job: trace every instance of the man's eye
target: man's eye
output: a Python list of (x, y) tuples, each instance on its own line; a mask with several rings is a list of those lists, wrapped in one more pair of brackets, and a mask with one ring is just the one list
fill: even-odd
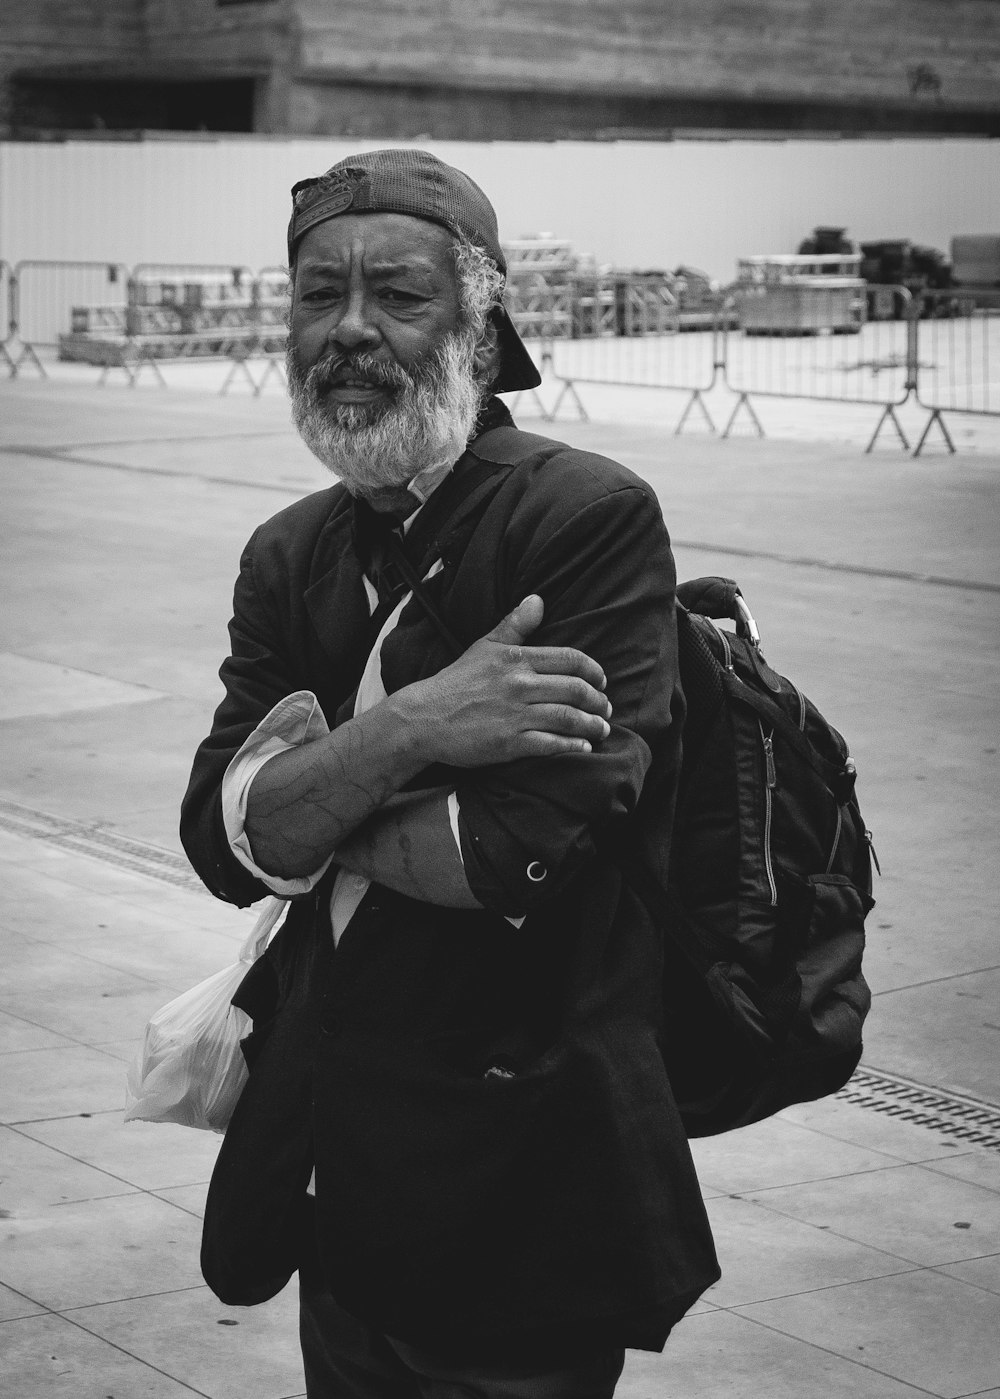
[(420, 303), (423, 299), (420, 295), (402, 288), (388, 287), (382, 289), (380, 295), (382, 300), (389, 304), (414, 306)]
[(323, 286), (309, 289), (302, 293), (301, 300), (308, 303), (327, 302), (338, 299), (341, 294), (340, 289), (329, 286)]

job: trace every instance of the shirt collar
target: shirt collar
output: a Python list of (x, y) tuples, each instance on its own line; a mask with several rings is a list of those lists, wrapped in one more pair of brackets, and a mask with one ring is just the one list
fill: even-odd
[[(452, 471), (457, 463), (447, 463), (426, 468), (407, 483), (407, 489), (420, 503), (402, 522), (402, 530), (406, 532), (424, 504)], [(513, 422), (504, 404), (493, 395), (485, 403), (475, 426), (470, 442), (492, 427)]]
[[(413, 477), (407, 484), (407, 489), (420, 503), (419, 509), (450, 473), (454, 469), (455, 462), (447, 462), (426, 468)], [(404, 522), (404, 527), (417, 511), (415, 510)]]

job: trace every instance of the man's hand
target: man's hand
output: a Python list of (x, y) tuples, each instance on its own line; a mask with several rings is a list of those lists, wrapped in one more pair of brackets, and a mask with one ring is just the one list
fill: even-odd
[(569, 647), (536, 647), (524, 644), (542, 621), (544, 606), (541, 597), (532, 594), (455, 662), (431, 678), (409, 685), (390, 698), (405, 724), (413, 727), (416, 744), (429, 760), (462, 767), (483, 766), (517, 759), (587, 751), (608, 736), (611, 706), (603, 692), (607, 682), (601, 667), (584, 653)]
[(493, 630), (437, 675), (405, 687), (317, 741), (274, 756), (259, 770), (248, 791), (246, 829), (257, 864), (271, 874), (287, 878), (313, 874), (336, 847), (381, 809), (409, 780), (436, 761), (459, 767), (485, 766), (518, 759), (588, 751), (609, 734), (610, 704), (603, 693), (606, 681), (600, 665), (574, 648), (529, 646), (524, 643), (543, 619), (543, 599), (530, 595)]

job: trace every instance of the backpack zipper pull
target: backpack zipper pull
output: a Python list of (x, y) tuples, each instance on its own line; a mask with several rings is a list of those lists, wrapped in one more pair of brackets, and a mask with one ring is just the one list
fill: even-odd
[(878, 874), (881, 877), (882, 872), (875, 848), (871, 830), (867, 829), (863, 832), (865, 840), (868, 845), (873, 863)]
[(773, 748), (773, 733), (769, 735), (762, 735), (766, 769), (766, 780), (768, 788), (772, 789), (776, 788), (776, 773)]

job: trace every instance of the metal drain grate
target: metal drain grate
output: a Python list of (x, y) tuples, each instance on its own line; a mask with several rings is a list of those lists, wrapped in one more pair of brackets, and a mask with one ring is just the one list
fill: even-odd
[(847, 1085), (836, 1094), (837, 1099), (854, 1104), (974, 1145), (1000, 1150), (1000, 1108), (977, 1100), (928, 1088), (867, 1069), (858, 1069)]
[(201, 891), (203, 886), (182, 855), (101, 827), (35, 810), (0, 798), (0, 827), (20, 835), (43, 840), (60, 848), (79, 853), (178, 887)]

